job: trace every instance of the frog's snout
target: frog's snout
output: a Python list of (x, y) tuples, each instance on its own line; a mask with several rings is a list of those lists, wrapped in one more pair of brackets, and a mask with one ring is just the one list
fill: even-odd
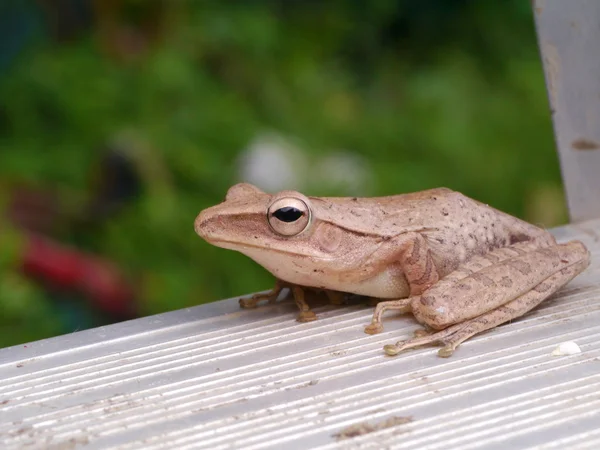
[(203, 210), (199, 213), (194, 222), (194, 230), (201, 238), (210, 243), (215, 245), (219, 241), (226, 240), (228, 229), (226, 221), (224, 221), (220, 204)]
[(210, 218), (210, 214), (207, 213), (208, 210), (204, 210), (199, 213), (194, 222), (194, 230), (199, 236), (205, 240), (209, 240), (208, 239), (212, 233), (212, 228)]

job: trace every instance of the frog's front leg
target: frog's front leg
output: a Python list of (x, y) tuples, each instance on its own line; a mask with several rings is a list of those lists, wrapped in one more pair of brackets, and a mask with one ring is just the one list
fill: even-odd
[(344, 303), (345, 293), (338, 291), (329, 290), (325, 290), (325, 293), (331, 305), (343, 305)]
[(460, 344), (472, 336), (523, 315), (538, 305), (584, 270), (589, 265), (590, 253), (580, 241), (574, 241), (563, 244), (555, 244), (550, 241), (544, 242), (528, 241), (492, 251), (486, 255), (473, 258), (427, 291), (422, 296), (411, 299), (411, 309), (417, 320), (439, 331), (428, 336), (416, 338), (383, 347), (387, 354), (394, 355), (403, 350), (435, 342), (442, 342), (446, 346), (437, 353), (443, 357), (450, 356)]
[(266, 301), (269, 303), (274, 303), (277, 299), (284, 288), (289, 287), (289, 285), (283, 281), (278, 279), (275, 283), (274, 287), (269, 291), (262, 293), (258, 293), (253, 295), (249, 298), (245, 298), (239, 299), (239, 303), (240, 307), (247, 309), (256, 308), (259, 302)]
[(291, 287), (294, 299), (294, 300), (300, 311), (300, 312), (296, 320), (300, 322), (307, 322), (316, 320), (317, 318), (316, 314), (312, 311), (308, 305), (305, 300), (305, 288), (295, 285)]
[(397, 237), (395, 242), (385, 247), (386, 250), (391, 252), (387, 255), (378, 255), (378, 258), (388, 264), (395, 264), (399, 266), (399, 273), (406, 278), (408, 285), (407, 298), (383, 301), (373, 299), (372, 303), (376, 303), (372, 323), (364, 329), (367, 334), (375, 334), (384, 330), (380, 319), (386, 310), (394, 310), (404, 313), (411, 312), (411, 303), (414, 297), (418, 296), (440, 280), (440, 276), (433, 260), (430, 249), (424, 237), (418, 233), (406, 233)]
[(250, 298), (243, 298), (239, 300), (240, 306), (245, 309), (256, 308), (259, 302), (266, 301), (270, 304), (275, 302), (283, 289), (288, 288), (291, 290), (294, 300), (300, 311), (297, 320), (300, 322), (306, 322), (316, 320), (317, 316), (310, 308), (305, 299), (305, 290), (322, 290), (327, 296), (331, 304), (338, 305), (343, 304), (344, 298), (344, 293), (336, 291), (311, 288), (308, 288), (291, 284), (279, 279), (277, 279), (274, 287), (269, 291), (252, 295)]

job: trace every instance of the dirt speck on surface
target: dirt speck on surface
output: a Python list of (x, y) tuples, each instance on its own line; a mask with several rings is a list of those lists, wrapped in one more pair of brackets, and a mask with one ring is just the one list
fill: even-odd
[(412, 416), (393, 416), (375, 424), (371, 424), (367, 422), (363, 422), (349, 426), (332, 436), (338, 440), (342, 440), (371, 433), (377, 431), (412, 422), (413, 420)]
[(77, 438), (71, 438), (68, 440), (55, 445), (49, 448), (60, 450), (69, 450), (74, 449), (81, 445), (82, 446), (89, 444), (89, 439), (86, 437), (79, 437)]
[(366, 412), (367, 415), (379, 414), (380, 413), (386, 412), (386, 409), (384, 408), (379, 408), (369, 411)]
[(571, 143), (571, 147), (576, 150), (595, 150), (600, 149), (600, 143), (596, 142), (592, 140), (581, 138), (575, 140)]
[(289, 387), (285, 389), (286, 391), (294, 389), (300, 389), (315, 385), (319, 383), (319, 380), (311, 380), (311, 381), (301, 384), (297, 386)]
[(16, 368), (21, 368), (30, 363), (34, 362), (37, 358), (30, 358), (32, 359), (24, 360), (16, 364)]

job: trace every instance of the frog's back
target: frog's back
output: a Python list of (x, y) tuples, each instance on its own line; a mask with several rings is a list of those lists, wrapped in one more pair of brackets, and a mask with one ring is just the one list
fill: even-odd
[(428, 190), (388, 196), (376, 197), (331, 197), (327, 198), (311, 197), (315, 213), (319, 219), (330, 222), (342, 227), (367, 234), (381, 234), (392, 236), (406, 232), (437, 228), (449, 217), (451, 211), (457, 209), (458, 203), (461, 198), (468, 202), (474, 202), (458, 192), (445, 188), (437, 188)]
[(330, 220), (340, 226), (366, 234), (378, 234), (391, 237), (411, 231), (423, 233), (434, 246), (450, 244), (468, 246), (485, 244), (496, 247), (548, 233), (544, 230), (468, 197), (459, 192), (446, 188), (436, 188), (429, 190), (383, 197), (361, 198), (310, 198), (318, 209), (317, 213), (320, 219)]

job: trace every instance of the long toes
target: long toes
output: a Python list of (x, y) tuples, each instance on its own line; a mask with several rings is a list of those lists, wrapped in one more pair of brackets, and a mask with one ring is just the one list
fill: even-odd
[(394, 356), (407, 349), (424, 345), (419, 343), (415, 343), (415, 339), (411, 339), (404, 341), (400, 341), (395, 344), (384, 345), (384, 351), (387, 355)]
[(420, 336), (403, 341), (400, 341), (393, 345), (385, 345), (384, 350), (386, 354), (393, 356), (407, 349), (419, 347), (439, 342), (447, 344), (444, 348), (440, 350), (440, 356), (446, 357), (451, 355), (455, 348), (455, 345), (442, 341), (448, 338), (448, 335), (452, 335), (452, 331), (447, 329), (436, 333), (428, 333), (424, 336), (422, 332), (416, 333)]

